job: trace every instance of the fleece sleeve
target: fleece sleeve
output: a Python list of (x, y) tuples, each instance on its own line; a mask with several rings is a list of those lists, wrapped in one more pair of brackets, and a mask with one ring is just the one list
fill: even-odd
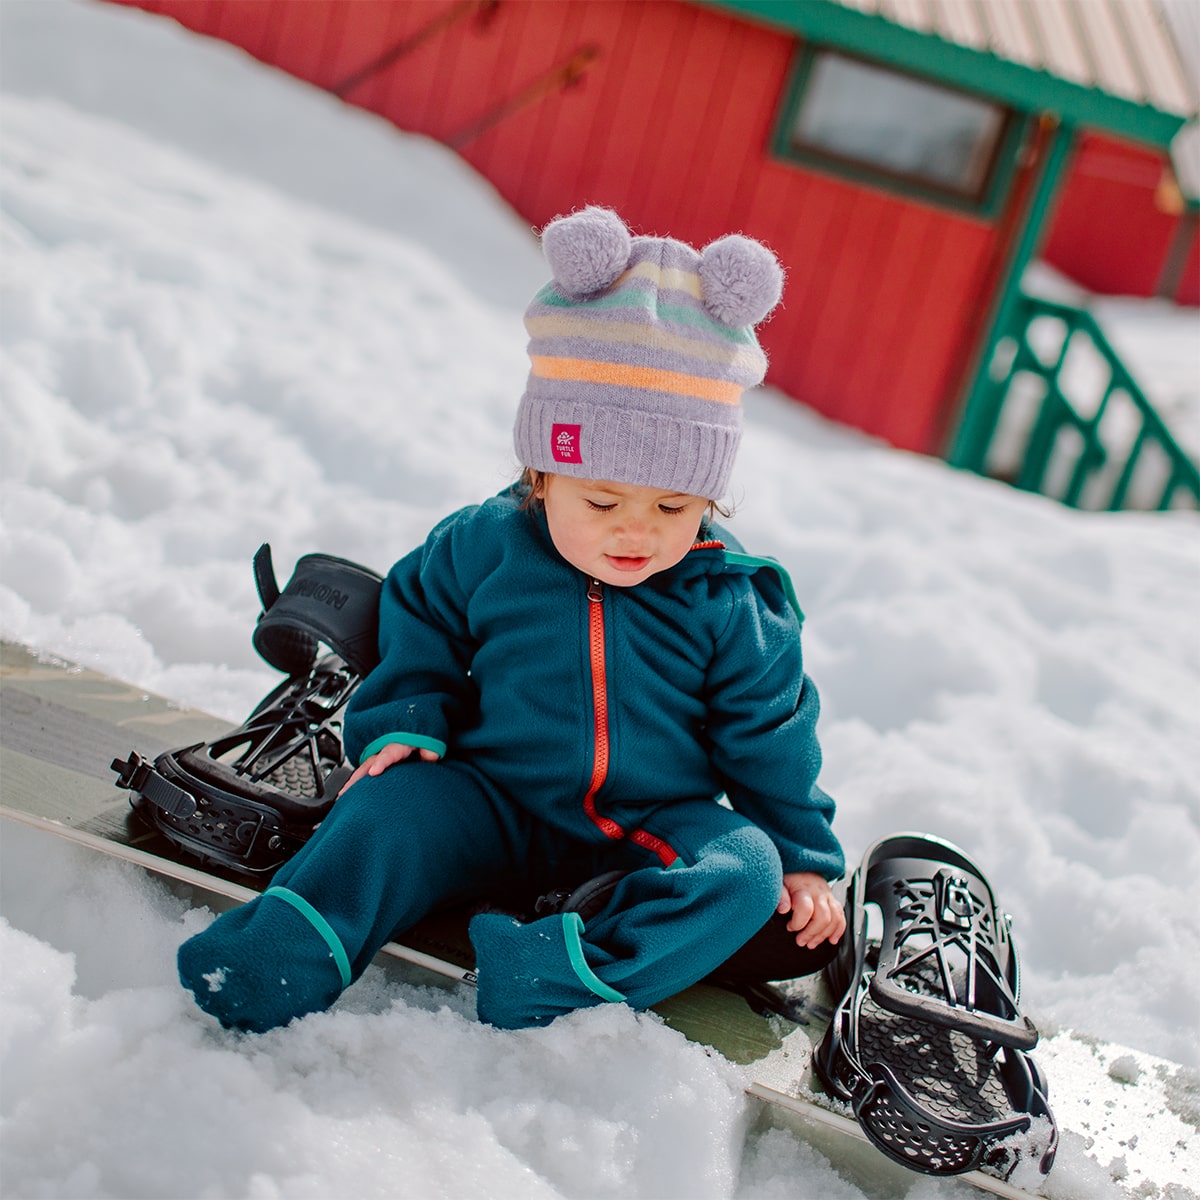
[(816, 784), (822, 757), (816, 734), (819, 700), (814, 685), (803, 672), (799, 621), (781, 584), (771, 571), (759, 570), (753, 578), (730, 580), (735, 596), (731, 621), (719, 640), (709, 676), (709, 723), (713, 760), (732, 806), (769, 834), (781, 854), (784, 872), (815, 871), (830, 880), (844, 872), (844, 855), (831, 827), (835, 804)]
[(362, 681), (346, 709), (343, 734), (348, 759), (357, 764), (389, 742), (403, 742), (445, 754), (453, 728), (461, 728), (474, 709), (474, 690), (469, 675), (472, 651), (467, 612), (470, 588), (463, 583), (456, 557), (455, 527), (470, 519), (460, 512), (437, 527), (424, 544), (396, 563), (383, 584), (380, 604), (379, 665)]

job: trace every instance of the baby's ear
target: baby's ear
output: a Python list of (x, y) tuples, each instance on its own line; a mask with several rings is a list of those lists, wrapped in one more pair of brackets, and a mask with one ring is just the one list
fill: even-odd
[(725, 325), (737, 328), (756, 325), (774, 309), (781, 297), (784, 278), (783, 270), (775, 255), (761, 243), (739, 234), (731, 234), (712, 242), (701, 251), (699, 271), (703, 304), (710, 315)]
[(552, 220), (542, 232), (542, 247), (556, 283), (562, 292), (571, 297), (587, 296), (610, 286), (628, 266), (631, 252), (631, 235), (617, 213), (604, 208), (591, 206), (578, 212)]

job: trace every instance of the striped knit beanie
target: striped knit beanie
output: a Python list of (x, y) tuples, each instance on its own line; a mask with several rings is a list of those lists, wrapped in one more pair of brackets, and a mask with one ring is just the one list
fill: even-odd
[(643, 485), (715, 499), (724, 495), (741, 434), (741, 392), (762, 382), (767, 363), (752, 328), (777, 305), (784, 277), (775, 256), (761, 244), (738, 234), (721, 238), (700, 251), (670, 238), (632, 237), (618, 216), (609, 210), (592, 207), (549, 223), (541, 239), (553, 276), (525, 312), (531, 370), (518, 412), (514, 437), (516, 452), (526, 468), (578, 477)]

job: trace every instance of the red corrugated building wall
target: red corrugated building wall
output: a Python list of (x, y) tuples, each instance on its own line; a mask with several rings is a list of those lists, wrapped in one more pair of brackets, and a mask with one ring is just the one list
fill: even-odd
[(986, 219), (774, 158), (770, 149), (797, 38), (719, 9), (673, 0), (506, 3), (467, 0), (117, 0), (169, 15), (412, 130), (455, 146), (533, 226), (588, 202), (614, 206), (635, 229), (702, 242), (738, 229), (771, 244), (789, 269), (784, 307), (762, 333), (771, 361), (769, 381), (823, 413), (906, 448), (935, 454), (944, 451), (1014, 237), (1019, 230), (1041, 140), (1035, 133), (998, 214)]
[(1159, 295), (1185, 305), (1200, 306), (1200, 260), (1195, 213), (1189, 213), (1167, 155), (1161, 150), (1129, 143), (1096, 133), (1085, 133), (1081, 137), (1043, 254), (1046, 260), (1086, 287), (1099, 293), (1149, 297)]

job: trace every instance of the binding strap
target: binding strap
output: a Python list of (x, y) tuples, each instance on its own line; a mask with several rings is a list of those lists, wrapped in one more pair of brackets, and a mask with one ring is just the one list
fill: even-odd
[(382, 577), (367, 567), (325, 554), (310, 554), (298, 559), (292, 578), (281, 592), (276, 581), (269, 544), (263, 544), (254, 557), (254, 574), (263, 609), (252, 637), (255, 649), (271, 665), (289, 675), (305, 674), (317, 657), (320, 642), (324, 642), (360, 676), (365, 676), (378, 662), (378, 611)]
[(115, 786), (136, 792), (170, 816), (180, 820), (186, 820), (192, 817), (198, 806), (194, 797), (188, 792), (169, 781), (159, 774), (153, 765), (136, 752), (131, 752), (127, 761), (114, 757), (109, 768), (118, 774)]

